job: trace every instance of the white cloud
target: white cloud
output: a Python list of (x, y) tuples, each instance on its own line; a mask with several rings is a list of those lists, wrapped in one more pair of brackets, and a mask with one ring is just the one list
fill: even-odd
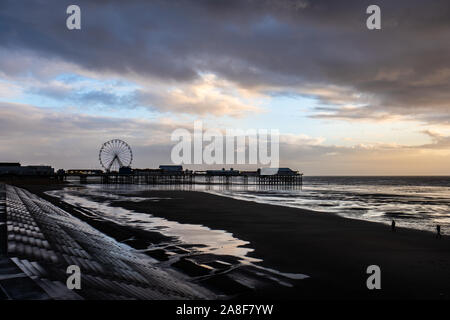
[(213, 74), (205, 74), (192, 83), (170, 85), (169, 87), (160, 84), (156, 86), (148, 85), (139, 92), (140, 102), (153, 108), (163, 112), (168, 112), (189, 114), (222, 116), (241, 117), (257, 112), (262, 112), (263, 110), (257, 106), (259, 99), (254, 97), (250, 97), (236, 85), (229, 81), (219, 78)]

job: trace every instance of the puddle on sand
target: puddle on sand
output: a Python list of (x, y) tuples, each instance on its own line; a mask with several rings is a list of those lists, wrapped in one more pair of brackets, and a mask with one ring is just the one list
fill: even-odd
[(151, 215), (152, 214), (136, 212), (119, 207), (110, 206), (113, 201), (134, 201), (151, 200), (158, 201), (160, 198), (141, 198), (127, 197), (126, 195), (116, 194), (93, 188), (80, 188), (68, 187), (62, 190), (49, 191), (47, 194), (77, 207), (89, 210), (90, 213), (101, 219), (108, 220), (118, 224), (143, 230), (160, 233), (177, 240), (168, 244), (159, 244), (154, 246), (150, 246), (149, 249), (157, 249), (167, 245), (179, 245), (201, 254), (211, 254), (221, 256), (231, 256), (236, 257), (241, 264), (252, 266), (260, 270), (290, 279), (295, 280), (304, 279), (309, 277), (303, 274), (284, 273), (254, 264), (263, 260), (249, 256), (247, 255), (255, 250), (247, 246), (251, 243), (234, 237), (233, 234), (222, 230), (213, 230), (202, 225), (184, 224)]
[[(90, 189), (78, 188), (66, 188), (62, 190), (49, 191), (47, 194), (75, 206), (90, 210), (90, 212), (99, 218), (112, 221), (119, 224), (148, 231), (159, 232), (166, 236), (174, 238), (181, 244), (191, 244), (192, 248), (200, 252), (221, 255), (229, 255), (237, 257), (243, 263), (251, 263), (260, 262), (260, 259), (249, 257), (247, 254), (255, 250), (246, 246), (250, 243), (236, 238), (231, 233), (220, 230), (213, 230), (205, 226), (190, 224), (184, 224), (151, 215), (147, 213), (141, 213), (109, 205), (114, 201), (130, 201), (128, 197)], [(97, 197), (105, 201), (100, 202), (92, 198)], [(132, 198), (132, 202), (138, 199)], [(160, 199), (153, 199), (156, 201)]]

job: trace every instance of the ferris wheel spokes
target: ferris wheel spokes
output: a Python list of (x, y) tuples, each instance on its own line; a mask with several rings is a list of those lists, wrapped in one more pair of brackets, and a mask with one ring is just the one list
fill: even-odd
[(104, 169), (108, 172), (112, 171), (116, 171), (120, 168), (130, 166), (132, 162), (133, 158), (132, 151), (130, 147), (127, 143), (123, 141), (118, 139), (114, 139), (104, 143), (100, 149), (99, 158), (100, 163)]

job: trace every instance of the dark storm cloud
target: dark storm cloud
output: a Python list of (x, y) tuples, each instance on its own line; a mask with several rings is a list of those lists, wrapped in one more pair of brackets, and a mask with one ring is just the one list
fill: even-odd
[[(375, 1), (382, 9), (382, 31), (368, 31), (365, 25), (366, 7), (374, 1), (276, 0), (246, 0), (100, 1), (76, 1), (82, 10), (82, 31), (70, 31), (65, 28), (65, 9), (70, 3), (63, 1), (7, 1), (0, 3), (0, 45), (11, 50), (29, 50), (47, 57), (60, 59), (97, 72), (111, 72), (122, 75), (135, 75), (177, 82), (192, 82), (203, 72), (211, 72), (245, 87), (263, 91), (278, 91), (313, 96), (340, 107), (327, 113), (317, 112), (319, 117), (346, 119), (369, 119), (380, 115), (404, 115), (431, 122), (449, 123), (450, 73), (450, 5), (447, 0), (425, 1)], [(349, 113), (348, 104), (363, 106), (362, 110)], [(356, 96), (338, 94), (342, 90), (359, 94)], [(328, 92), (317, 93), (317, 88), (327, 88)]]

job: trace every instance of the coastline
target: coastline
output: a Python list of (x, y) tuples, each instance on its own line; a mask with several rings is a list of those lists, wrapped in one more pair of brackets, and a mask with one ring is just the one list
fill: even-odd
[[(450, 243), (447, 236), (437, 240), (431, 232), (400, 228), (394, 233), (384, 224), (344, 218), (338, 215), (234, 199), (197, 191), (144, 191), (127, 194), (129, 196), (169, 198), (157, 202), (151, 201), (132, 202), (128, 201), (117, 201), (112, 205), (183, 223), (204, 225), (212, 229), (225, 230), (234, 234), (237, 238), (250, 242), (249, 247), (256, 249), (250, 255), (263, 260), (260, 265), (283, 272), (308, 274), (311, 278), (300, 281), (293, 290), (287, 290), (291, 299), (347, 299), (351, 298), (362, 299), (376, 298), (403, 299), (407, 298), (446, 299), (450, 298), (450, 284), (442, 280), (450, 278)], [(382, 273), (382, 290), (368, 290), (366, 286), (366, 267), (374, 264), (379, 265)], [(55, 187), (25, 186), (31, 191), (57, 204), (57, 200), (43, 193)]]

